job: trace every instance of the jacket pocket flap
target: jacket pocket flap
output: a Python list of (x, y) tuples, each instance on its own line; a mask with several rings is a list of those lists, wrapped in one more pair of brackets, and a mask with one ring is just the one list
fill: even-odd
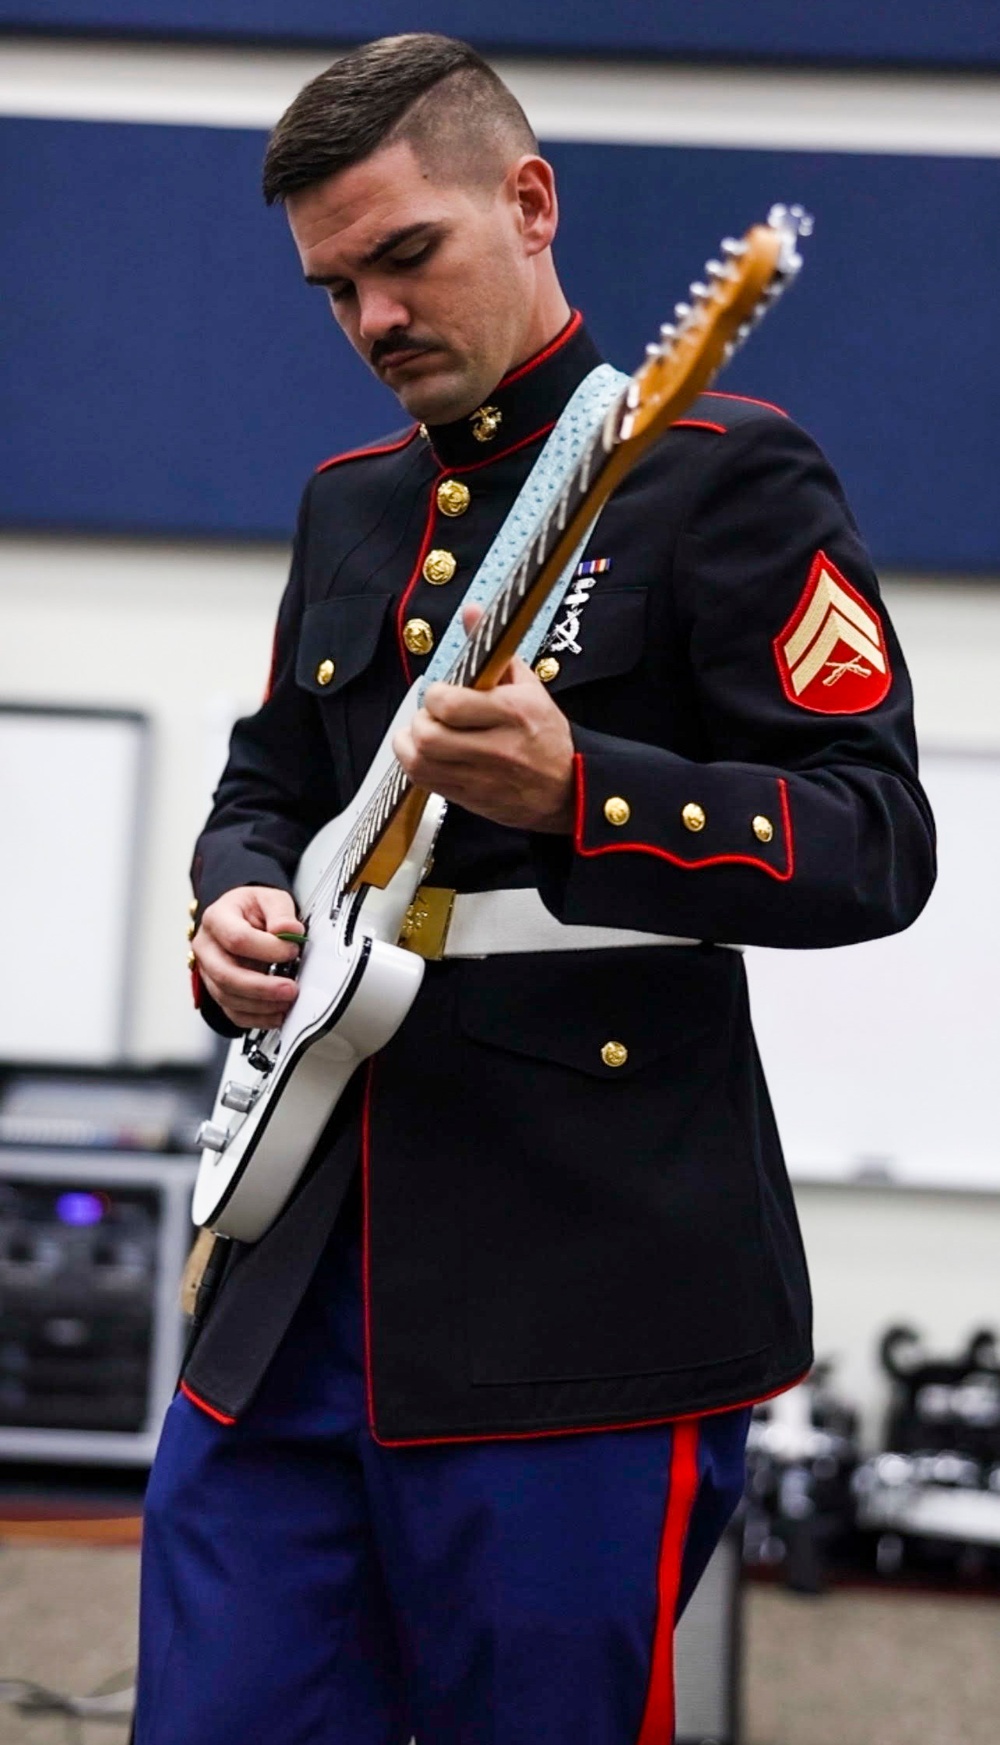
[(739, 963), (735, 953), (698, 947), (645, 946), (501, 956), (464, 964), (457, 1009), (459, 1029), (469, 1038), (513, 1053), (553, 1062), (596, 1077), (621, 1081), (678, 1048), (690, 1048), (709, 1032), (726, 1030)]
[(334, 695), (365, 670), (373, 659), (391, 594), (367, 594), (333, 596), (307, 608), (304, 613), (297, 654), (296, 681), (301, 687), (318, 696), (327, 697)]
[(567, 625), (568, 611), (564, 604), (560, 607), (546, 641), (545, 654), (559, 662), (559, 671), (548, 687), (555, 692), (600, 679), (614, 677), (630, 670), (639, 662), (644, 646), (648, 589), (638, 587), (594, 592), (581, 609), (573, 640), (579, 649), (577, 654), (570, 645), (560, 646), (559, 626)]

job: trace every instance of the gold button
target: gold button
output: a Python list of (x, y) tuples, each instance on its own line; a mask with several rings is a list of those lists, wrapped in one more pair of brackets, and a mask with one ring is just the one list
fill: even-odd
[(197, 930), (193, 919), (188, 925), (186, 933), (186, 937), (189, 942), (192, 941)]
[(543, 683), (547, 684), (552, 682), (560, 671), (560, 662), (552, 656), (540, 659), (536, 664), (534, 669), (536, 674)]
[(624, 798), (617, 796), (612, 796), (604, 804), (604, 816), (609, 823), (615, 826), (622, 826), (627, 823), (631, 815), (630, 806)]
[(318, 683), (322, 686), (328, 685), (334, 677), (336, 668), (333, 660), (326, 658), (317, 667), (315, 676)]
[(435, 549), (428, 554), (424, 562), (422, 572), (426, 581), (433, 585), (441, 585), (450, 581), (457, 570), (457, 560), (452, 552), (442, 549)]
[(190, 971), (195, 969), (197, 961), (193, 951), (188, 953), (187, 960), (187, 969)]
[(628, 1057), (628, 1049), (624, 1044), (618, 1041), (612, 1040), (605, 1043), (601, 1050), (601, 1058), (607, 1066), (615, 1068), (624, 1065)]
[(688, 803), (682, 808), (681, 817), (685, 828), (692, 832), (700, 832), (706, 825), (706, 814), (702, 807), (696, 803)]
[(192, 916), (196, 915), (198, 908), (198, 899), (193, 897), (192, 897), (188, 904), (188, 913)]
[(437, 505), (442, 513), (450, 517), (457, 517), (463, 515), (469, 507), (471, 500), (471, 494), (468, 488), (458, 480), (449, 479), (441, 482), (437, 488), (436, 497)]
[(756, 815), (751, 822), (754, 835), (763, 843), (769, 843), (774, 837), (774, 827), (770, 819), (763, 815)]
[(426, 655), (434, 647), (434, 637), (430, 625), (421, 618), (412, 618), (405, 623), (403, 630), (403, 640), (408, 651), (416, 655)]

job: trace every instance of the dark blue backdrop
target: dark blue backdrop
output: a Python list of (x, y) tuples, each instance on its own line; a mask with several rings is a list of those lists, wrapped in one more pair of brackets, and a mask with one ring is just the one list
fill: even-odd
[[(286, 535), (303, 480), (318, 459), (401, 423), (395, 403), (368, 375), (333, 328), (322, 293), (304, 287), (281, 213), (265, 211), (256, 193), (263, 135), (222, 130), (11, 120), (0, 123), (0, 153), (20, 166), (0, 192), (9, 343), (0, 356), (0, 392), (10, 448), (0, 470), (0, 520), (9, 524), (258, 537)], [(1000, 278), (1000, 232), (992, 220), (1000, 193), (1000, 161), (565, 144), (549, 148), (561, 180), (564, 217), (558, 256), (567, 288), (614, 361), (629, 368), (720, 237), (763, 215), (774, 198), (803, 200), (818, 216), (802, 281), (758, 333), (721, 385), (783, 403), (818, 436), (839, 468), (876, 556), (886, 565), (996, 571), (1000, 564), (995, 482), (1000, 381), (994, 315)]]
[(60, 29), (328, 42), (350, 42), (395, 32), (434, 30), (469, 38), (481, 46), (535, 51), (686, 54), (722, 56), (983, 64), (1000, 61), (1000, 8), (995, 0), (748, 0), (635, 0), (614, 7), (605, 0), (574, 0), (572, 5), (541, 4), (533, 0), (411, 0), (285, 0), (0, 0), (0, 25), (20, 29)]

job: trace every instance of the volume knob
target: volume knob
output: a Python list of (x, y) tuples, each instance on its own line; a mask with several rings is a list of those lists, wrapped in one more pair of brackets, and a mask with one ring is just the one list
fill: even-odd
[(235, 1081), (229, 1081), (224, 1085), (221, 1097), (221, 1102), (224, 1107), (242, 1113), (247, 1113), (252, 1107), (256, 1098), (256, 1092), (251, 1086)]
[(196, 1147), (219, 1152), (224, 1150), (229, 1141), (229, 1131), (216, 1126), (207, 1120), (202, 1122), (198, 1129), (195, 1140)]

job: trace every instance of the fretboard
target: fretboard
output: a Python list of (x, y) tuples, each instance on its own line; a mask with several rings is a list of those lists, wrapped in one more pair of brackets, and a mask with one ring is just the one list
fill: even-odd
[[(475, 686), (516, 618), (522, 636), (558, 581), (560, 572), (546, 577), (546, 565), (566, 528), (585, 513), (588, 499), (593, 499), (595, 515), (605, 496), (598, 486), (616, 445), (617, 435), (606, 438), (605, 432), (618, 433), (624, 396), (595, 428), (553, 507), (534, 531), (529, 542), (458, 653), (443, 682), (468, 687)], [(340, 894), (349, 890), (372, 854), (413, 785), (402, 768), (394, 759), (346, 844), (337, 879)]]

